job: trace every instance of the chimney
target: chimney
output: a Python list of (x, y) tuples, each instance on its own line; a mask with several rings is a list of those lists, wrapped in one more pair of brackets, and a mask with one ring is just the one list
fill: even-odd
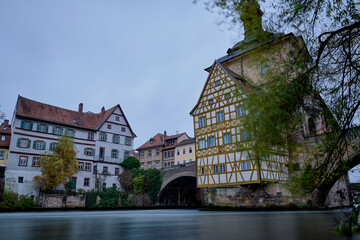
[(7, 126), (9, 125), (9, 120), (7, 119), (4, 120), (4, 125)]
[(164, 137), (166, 137), (167, 133), (168, 132), (164, 131)]
[(82, 119), (83, 107), (83, 103), (81, 103), (79, 104), (78, 113), (78, 125), (81, 125), (82, 123)]
[(101, 113), (104, 114), (105, 112), (105, 110), (104, 105), (101, 109)]

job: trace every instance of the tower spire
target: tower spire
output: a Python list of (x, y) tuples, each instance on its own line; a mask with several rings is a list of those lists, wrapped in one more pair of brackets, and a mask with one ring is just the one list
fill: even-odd
[(243, 23), (244, 27), (245, 41), (249, 41), (253, 40), (258, 36), (265, 32), (264, 31), (262, 27), (262, 18), (263, 12), (261, 11), (259, 3), (255, 0), (246, 0), (241, 9), (241, 16), (240, 18)]

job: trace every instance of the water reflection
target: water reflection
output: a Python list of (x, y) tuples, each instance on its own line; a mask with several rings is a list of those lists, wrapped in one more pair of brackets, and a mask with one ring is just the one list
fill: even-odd
[[(58, 240), (68, 239), (72, 240), (79, 239), (89, 240), (96, 239), (168, 239), (172, 240), (181, 239), (244, 239), (248, 240), (269, 239), (304, 240), (341, 239), (331, 231), (336, 227), (335, 220), (343, 217), (343, 211), (313, 212), (205, 212), (194, 210), (130, 210), (128, 211), (93, 211), (30, 213), (0, 213), (0, 239), (14, 240), (23, 239), (41, 239)], [(359, 235), (352, 239), (360, 239)]]

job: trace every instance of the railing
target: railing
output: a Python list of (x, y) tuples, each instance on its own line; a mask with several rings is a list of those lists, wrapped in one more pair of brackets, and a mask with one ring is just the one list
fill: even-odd
[(184, 167), (191, 166), (196, 164), (196, 161), (192, 161), (194, 162), (188, 162), (185, 164), (181, 164), (175, 165), (168, 167), (164, 167), (164, 169), (165, 171), (170, 170), (172, 170)]
[(119, 164), (123, 162), (124, 159), (122, 158), (113, 158), (109, 156), (99, 157), (101, 156), (98, 155), (94, 156), (94, 162), (98, 162), (111, 163), (115, 163)]

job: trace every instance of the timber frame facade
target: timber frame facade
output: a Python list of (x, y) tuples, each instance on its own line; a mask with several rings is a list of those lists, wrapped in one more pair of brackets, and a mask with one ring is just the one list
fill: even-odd
[(288, 170), (287, 165), (287, 155), (282, 151), (278, 151), (274, 149), (274, 154), (268, 159), (257, 159), (252, 149), (253, 143), (249, 134), (242, 126), (243, 120), (246, 113), (246, 107), (244, 103), (245, 98), (251, 84), (235, 73), (220, 63), (215, 61), (210, 70), (209, 75), (197, 104), (190, 113), (193, 117), (196, 143), (197, 175), (197, 187), (208, 187), (234, 185), (259, 183), (262, 181), (277, 181), (286, 179)]

